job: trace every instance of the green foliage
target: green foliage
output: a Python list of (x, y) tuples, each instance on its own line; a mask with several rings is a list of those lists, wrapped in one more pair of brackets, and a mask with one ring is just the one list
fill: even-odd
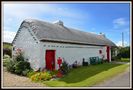
[(37, 72), (37, 73), (31, 76), (30, 78), (31, 80), (36, 82), (37, 81), (44, 81), (49, 80), (53, 77), (52, 76), (50, 73), (46, 72)]
[(15, 59), (16, 60), (11, 60), (7, 63), (6, 68), (7, 66), (7, 71), (20, 75), (26, 76), (29, 71), (31, 70), (30, 63), (24, 60), (23, 54), (21, 53), (17, 55)]
[(62, 74), (67, 74), (69, 70), (68, 63), (65, 61), (63, 61), (62, 64), (61, 69), (60, 67)]
[(22, 53), (21, 53), (14, 59), (19, 62), (20, 61), (24, 61), (24, 58)]
[(3, 59), (7, 59), (8, 58), (9, 60), (10, 56), (5, 54), (3, 57)]
[(121, 62), (130, 62), (130, 58), (121, 58)]
[(52, 70), (54, 71), (50, 71), (50, 73), (52, 76), (57, 75), (58, 71), (59, 70)]
[(3, 66), (7, 66), (7, 64), (10, 60), (10, 56), (8, 55), (4, 55), (3, 60)]
[(12, 48), (12, 47), (11, 43), (8, 43), (4, 42), (3, 44), (3, 48), (13, 49)]
[(8, 71), (12, 73), (14, 73), (15, 69), (14, 67), (15, 63), (15, 61), (11, 60), (6, 64), (7, 71)]
[(22, 75), (24, 76), (28, 76), (27, 75), (30, 71), (30, 69), (24, 69), (26, 70), (22, 71)]
[(15, 70), (15, 73), (21, 75), (27, 75), (22, 73), (26, 72), (28, 72), (26, 71), (31, 69), (30, 66), (29, 62), (23, 61), (17, 61), (14, 66)]
[(27, 74), (27, 75), (29, 78), (33, 75), (37, 73), (32, 70), (30, 70)]
[(117, 57), (122, 58), (130, 58), (130, 47), (123, 47), (125, 48), (120, 48), (119, 51), (118, 55), (117, 56)]
[(12, 52), (12, 45), (9, 43), (5, 43), (4, 41), (3, 46), (3, 55), (5, 55), (5, 54), (10, 56), (11, 58)]
[(116, 59), (116, 61), (121, 62), (130, 62), (130, 58), (119, 58), (121, 59)]

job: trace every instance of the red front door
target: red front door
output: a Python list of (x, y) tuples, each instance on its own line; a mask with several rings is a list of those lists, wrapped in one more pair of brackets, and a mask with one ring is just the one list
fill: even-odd
[(46, 59), (46, 69), (51, 70), (55, 69), (55, 50), (46, 50), (45, 61)]
[(111, 47), (107, 46), (107, 57), (108, 63), (110, 60), (110, 48)]

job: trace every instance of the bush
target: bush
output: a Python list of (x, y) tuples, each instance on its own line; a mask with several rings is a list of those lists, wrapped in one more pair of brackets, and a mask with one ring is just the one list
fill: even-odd
[(22, 53), (21, 53), (14, 59), (17, 61), (24, 61), (24, 58)]
[(24, 69), (26, 70), (22, 71), (22, 75), (25, 76), (27, 76), (28, 72), (30, 72), (30, 69)]
[(30, 63), (24, 60), (24, 58), (22, 54), (23, 53), (21, 53), (17, 55), (15, 59), (16, 60), (11, 60), (8, 62), (6, 68), (7, 66), (7, 71), (20, 75), (27, 76), (27, 73), (31, 70)]
[(8, 58), (9, 60), (10, 56), (5, 54), (3, 57), (3, 59), (7, 59)]
[(24, 61), (20, 61), (16, 63), (15, 63), (14, 67), (15, 69), (15, 73), (21, 75), (27, 75), (25, 74), (24, 73), (30, 70), (31, 69), (30, 66), (29, 62)]
[(3, 60), (3, 66), (7, 66), (7, 64), (10, 60), (10, 56), (8, 55), (4, 55)]
[(120, 48), (119, 51), (118, 55), (117, 56), (117, 57), (122, 58), (130, 58), (130, 47), (123, 47), (125, 48)]
[(30, 79), (33, 81), (44, 81), (49, 80), (53, 77), (52, 76), (50, 73), (46, 72), (37, 72), (37, 73), (31, 76)]
[(50, 71), (50, 73), (52, 76), (57, 75), (58, 71), (59, 70), (52, 70), (54, 71)]
[(62, 64), (61, 69), (60, 67), (62, 74), (67, 74), (69, 70), (68, 63), (65, 61), (63, 61)]
[(11, 60), (6, 64), (7, 71), (8, 71), (12, 73), (14, 73), (15, 69), (14, 67), (15, 63), (15, 61)]

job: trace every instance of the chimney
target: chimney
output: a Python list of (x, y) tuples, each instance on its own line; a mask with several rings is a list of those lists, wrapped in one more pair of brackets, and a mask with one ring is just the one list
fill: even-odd
[(106, 37), (105, 34), (100, 32), (100, 35), (104, 37)]
[(62, 21), (60, 20), (58, 20), (52, 23), (62, 26), (64, 26)]

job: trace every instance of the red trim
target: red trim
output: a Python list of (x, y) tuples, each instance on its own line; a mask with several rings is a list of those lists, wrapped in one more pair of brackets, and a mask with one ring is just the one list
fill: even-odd
[(55, 68), (55, 50), (46, 50), (45, 58), (46, 64), (46, 69), (50, 70), (54, 70)]
[(108, 63), (110, 60), (110, 48), (111, 47), (107, 46), (107, 57)]

